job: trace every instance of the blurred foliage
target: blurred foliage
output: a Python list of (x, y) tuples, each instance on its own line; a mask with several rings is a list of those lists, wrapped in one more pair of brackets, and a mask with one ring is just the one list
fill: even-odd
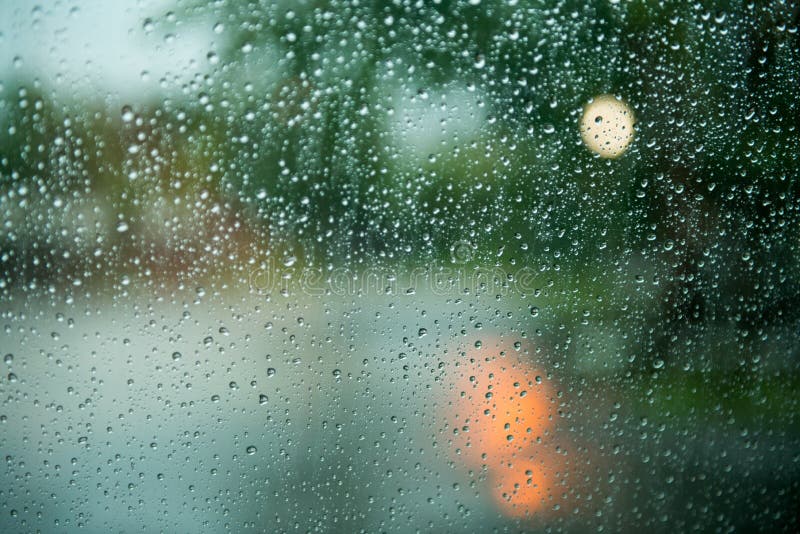
[[(270, 258), (298, 257), (301, 266), (328, 267), (335, 265), (410, 267), (426, 260), (447, 264), (455, 244), (468, 243), (475, 266), (531, 267), (573, 290), (574, 303), (564, 308), (562, 321), (588, 310), (613, 322), (633, 315), (649, 326), (628, 350), (664, 355), (705, 336), (707, 324), (734, 322), (743, 347), (774, 325), (797, 323), (800, 294), (797, 173), (800, 58), (797, 6), (782, 2), (675, 2), (491, 1), (375, 2), (310, 0), (293, 2), (185, 2), (146, 21), (158, 31), (181, 31), (177, 19), (212, 26), (219, 37), (208, 51), (209, 71), (183, 87), (184, 99), (153, 100), (109, 113), (102, 102), (67, 102), (39, 78), (3, 80), (2, 109), (9, 127), (0, 130), (0, 168), (6, 219), (2, 236), (6, 280), (74, 280), (172, 268), (194, 279), (220, 272), (218, 257), (226, 257), (225, 276), (240, 276)], [(585, 101), (600, 93), (616, 93), (633, 105), (638, 121), (636, 142), (624, 157), (612, 161), (593, 157), (581, 144), (576, 125)], [(424, 154), (399, 138), (429, 135)], [(11, 221), (9, 205), (31, 216)], [(465, 115), (480, 128), (458, 130)], [(78, 230), (73, 235), (62, 228), (78, 216)], [(71, 277), (57, 275), (61, 265), (70, 266)], [(553, 292), (554, 311), (565, 296)], [(130, 229), (113, 231), (122, 220)]]

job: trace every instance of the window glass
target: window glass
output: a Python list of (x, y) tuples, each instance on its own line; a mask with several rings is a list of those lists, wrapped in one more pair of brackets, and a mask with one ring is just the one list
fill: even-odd
[(790, 1), (527, 0), (179, 0), (22, 2), (0, 3), (0, 484), (0, 532), (254, 532), (786, 531), (800, 530), (800, 340), (800, 121), (800, 10)]

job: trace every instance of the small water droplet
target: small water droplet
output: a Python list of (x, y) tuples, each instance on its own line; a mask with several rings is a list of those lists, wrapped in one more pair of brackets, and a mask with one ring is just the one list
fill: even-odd
[(134, 114), (132, 109), (131, 106), (126, 105), (122, 107), (121, 114), (122, 121), (127, 123), (131, 122), (134, 118)]

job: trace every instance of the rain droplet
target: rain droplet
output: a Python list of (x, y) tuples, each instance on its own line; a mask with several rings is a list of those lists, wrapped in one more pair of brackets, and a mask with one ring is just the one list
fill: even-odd
[(134, 119), (134, 115), (133, 111), (131, 107), (127, 105), (126, 105), (122, 107), (121, 114), (122, 121), (128, 123), (132, 121)]

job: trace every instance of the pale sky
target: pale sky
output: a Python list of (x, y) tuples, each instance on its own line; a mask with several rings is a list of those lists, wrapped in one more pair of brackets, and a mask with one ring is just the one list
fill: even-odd
[[(174, 91), (197, 74), (208, 72), (207, 54), (217, 46), (212, 21), (204, 20), (177, 23), (167, 21), (166, 13), (176, 7), (176, 0), (138, 0), (134, 1), (88, 0), (65, 2), (0, 0), (0, 81), (8, 81), (17, 72), (28, 77), (37, 76), (46, 89), (52, 89), (59, 98), (109, 98), (135, 102), (165, 91), (159, 88), (160, 79), (165, 78), (169, 81), (167, 91)], [(152, 27), (144, 27), (147, 18), (153, 21)]]

